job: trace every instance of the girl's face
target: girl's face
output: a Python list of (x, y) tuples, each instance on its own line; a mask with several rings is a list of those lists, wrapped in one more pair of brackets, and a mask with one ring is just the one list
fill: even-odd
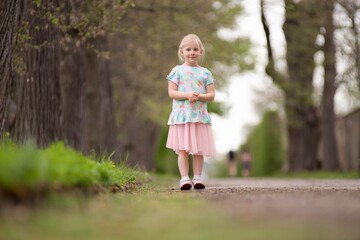
[(185, 63), (185, 65), (192, 66), (198, 66), (198, 62), (200, 57), (201, 57), (202, 51), (199, 46), (195, 40), (192, 40), (184, 44), (181, 50), (181, 53), (184, 59)]

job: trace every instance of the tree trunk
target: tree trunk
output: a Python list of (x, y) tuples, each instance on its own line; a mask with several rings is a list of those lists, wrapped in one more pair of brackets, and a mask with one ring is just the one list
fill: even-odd
[(64, 52), (63, 57), (61, 83), (63, 95), (62, 101), (64, 106), (63, 124), (66, 141), (75, 148), (87, 154), (93, 151), (97, 154), (101, 154), (110, 153), (116, 149), (116, 134), (113, 110), (112, 88), (110, 74), (110, 67), (109, 60), (97, 55), (94, 49), (91, 49), (87, 46), (92, 45), (98, 51), (108, 51), (108, 46), (107, 38), (103, 37), (99, 37), (96, 39), (89, 40), (79, 46), (73, 45), (69, 47), (70, 55)]
[(264, 12), (264, 0), (261, 0), (261, 13), (262, 21), (267, 41), (268, 55), (269, 59), (266, 68), (266, 72), (280, 88), (284, 91), (285, 99), (285, 109), (287, 118), (288, 140), (288, 155), (289, 171), (315, 170), (318, 164), (317, 156), (317, 152), (319, 140), (319, 121), (317, 113), (317, 109), (312, 99), (313, 93), (312, 78), (315, 65), (313, 57), (316, 50), (314, 46), (317, 35), (319, 30), (317, 10), (317, 0), (304, 0), (297, 3), (291, 0), (285, 0), (285, 5), (286, 11), (283, 29), (287, 43), (287, 52), (286, 57), (288, 70), (288, 74), (282, 74), (275, 69), (275, 61), (272, 54), (270, 36), (270, 32)]
[(325, 170), (338, 170), (339, 166), (338, 161), (338, 157), (336, 140), (335, 133), (335, 124), (334, 101), (334, 96), (336, 91), (335, 76), (336, 78), (335, 56), (334, 33), (333, 15), (334, 7), (334, 0), (324, 0), (325, 19), (324, 24), (326, 30), (325, 34), (324, 55), (324, 72), (325, 70), (324, 83), (322, 105), (322, 132), (323, 154), (323, 165)]
[[(85, 78), (84, 93), (84, 101), (86, 104), (82, 113), (82, 117), (83, 129), (81, 143), (81, 149), (86, 152), (94, 150), (98, 153), (109, 153), (115, 150), (116, 146), (116, 136), (113, 110), (112, 88), (110, 74), (110, 65), (109, 60), (97, 55), (94, 51), (88, 50), (86, 54), (86, 63), (84, 67)], [(101, 51), (108, 51), (108, 45), (107, 38), (100, 38), (100, 37), (93, 41), (93, 43), (96, 48)]]
[(10, 101), (10, 96), (11, 88), (13, 80), (13, 55), (15, 47), (16, 36), (16, 32), (18, 27), (18, 20), (20, 13), (21, 1), (17, 0), (2, 0), (0, 3), (0, 71), (0, 137), (6, 132), (10, 131), (11, 126), (13, 123), (15, 116), (15, 109), (13, 106), (12, 111), (8, 111), (8, 105)]
[(360, 32), (359, 28), (360, 24), (357, 20), (356, 22), (356, 15), (358, 15), (360, 10), (360, 5), (358, 2), (356, 6), (356, 2), (354, 0), (353, 4), (354, 10), (351, 15), (350, 13), (351, 25), (351, 30), (354, 36), (354, 46), (355, 70), (355, 78), (357, 81), (357, 85), (359, 93), (360, 91)]
[(74, 45), (69, 45), (68, 48), (71, 53), (62, 52), (61, 60), (62, 59), (60, 80), (63, 111), (62, 120), (62, 124), (64, 136), (66, 143), (78, 150), (81, 150), (82, 122), (82, 115), (84, 103), (83, 89), (85, 84), (85, 75), (84, 68), (86, 61), (83, 47), (77, 47)]
[[(285, 90), (287, 99), (286, 104), (286, 109), (289, 127), (289, 134), (290, 142), (294, 137), (298, 138), (297, 143), (300, 145), (295, 145), (289, 142), (289, 160), (295, 164), (290, 164), (290, 170), (296, 171), (307, 170), (315, 170), (318, 162), (317, 156), (317, 152), (319, 140), (319, 120), (316, 106), (313, 100), (313, 74), (315, 66), (313, 58), (316, 51), (315, 44), (316, 39), (319, 32), (318, 13), (318, 4), (317, 0), (304, 0), (297, 3), (291, 0), (286, 0), (285, 5), (286, 9), (285, 20), (283, 28), (287, 44), (287, 54), (286, 54), (289, 78), (289, 83)], [(295, 132), (297, 136), (290, 136)]]
[(24, 72), (20, 73), (15, 82), (14, 94), (14, 101), (17, 107), (19, 113), (15, 120), (14, 126), (11, 131), (12, 137), (17, 141), (22, 142), (29, 139), (33, 139), (39, 146), (46, 146), (50, 143), (61, 139), (61, 130), (60, 123), (61, 109), (59, 81), (60, 54), (59, 37), (59, 30), (51, 21), (48, 16), (48, 12), (56, 16), (55, 7), (58, 6), (56, 1), (44, 0), (38, 6), (34, 1), (29, 1), (28, 5), (23, 6), (23, 22), (28, 39), (18, 45), (19, 51), (19, 55), (24, 64)]
[[(116, 133), (115, 128), (112, 89), (110, 73), (110, 65), (109, 60), (100, 55), (109, 51), (108, 42), (108, 36), (105, 31), (96, 30), (97, 26), (101, 25), (105, 13), (97, 10), (96, 1), (85, 2), (78, 0), (70, 0), (65, 3), (63, 10), (66, 17), (65, 22), (67, 26), (67, 32), (64, 32), (63, 40), (66, 45), (62, 50), (61, 84), (63, 111), (63, 126), (65, 138), (67, 143), (78, 150), (86, 154), (94, 153), (100, 155), (113, 152), (116, 148)], [(84, 24), (87, 20), (87, 18), (92, 19), (91, 23)], [(94, 12), (100, 13), (95, 17)], [(84, 16), (84, 19), (77, 17)]]

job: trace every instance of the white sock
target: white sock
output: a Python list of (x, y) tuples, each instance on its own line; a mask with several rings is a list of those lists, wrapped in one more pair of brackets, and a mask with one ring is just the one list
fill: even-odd
[(194, 177), (192, 178), (197, 179), (201, 179), (201, 175), (194, 175)]
[(181, 182), (182, 181), (190, 180), (189, 176), (182, 176), (181, 178)]

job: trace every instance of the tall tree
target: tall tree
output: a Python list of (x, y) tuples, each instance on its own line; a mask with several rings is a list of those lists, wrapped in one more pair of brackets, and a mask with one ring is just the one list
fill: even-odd
[(54, 141), (61, 139), (61, 132), (60, 119), (61, 113), (60, 96), (59, 79), (60, 73), (59, 69), (60, 63), (59, 29), (54, 22), (58, 1), (44, 0), (42, 1), (23, 1), (22, 10), (21, 33), (18, 38), (17, 52), (22, 70), (18, 74), (14, 83), (13, 97), (17, 110), (17, 115), (11, 133), (12, 137), (18, 141), (22, 142), (28, 139), (34, 139), (39, 146), (45, 146)]
[(320, 137), (319, 120), (317, 109), (313, 99), (313, 92), (312, 78), (315, 65), (313, 58), (314, 54), (317, 50), (314, 46), (320, 27), (319, 2), (315, 0), (304, 0), (300, 1), (290, 0), (285, 0), (285, 21), (283, 27), (284, 34), (286, 39), (286, 50), (287, 73), (283, 74), (275, 68), (276, 64), (273, 54), (269, 29), (264, 8), (264, 0), (261, 0), (261, 16), (267, 42), (268, 54), (268, 63), (266, 67), (266, 72), (283, 91), (285, 98), (285, 109), (287, 118), (288, 144), (288, 152), (287, 157), (289, 164), (289, 170), (293, 171), (310, 170), (316, 169), (317, 165), (317, 151)]
[(89, 153), (93, 151), (98, 154), (110, 153), (116, 149), (117, 144), (114, 117), (113, 98), (110, 67), (110, 62), (107, 56), (109, 53), (109, 35), (120, 27), (113, 27), (114, 24), (121, 24), (121, 16), (129, 5), (131, 1), (124, 1), (110, 0), (102, 1), (96, 0), (88, 1), (70, 0), (66, 2), (63, 10), (64, 16), (62, 24), (63, 28), (62, 37), (63, 46), (62, 51), (61, 85), (62, 93), (63, 115), (63, 123), (65, 138), (69, 144), (85, 153)]
[(342, 59), (346, 64), (345, 68), (340, 74), (339, 78), (341, 83), (346, 85), (350, 93), (350, 95), (354, 97), (357, 103), (355, 107), (359, 107), (360, 91), (360, 22), (358, 21), (360, 13), (360, 2), (357, 0), (338, 0), (336, 1), (338, 8), (336, 14), (342, 17), (338, 19), (335, 19), (337, 31), (336, 40), (339, 44), (335, 44)]
[(10, 96), (11, 88), (13, 80), (13, 56), (15, 47), (16, 37), (16, 32), (18, 28), (19, 18), (21, 5), (21, 1), (17, 0), (5, 0), (0, 2), (0, 36), (1, 34), (0, 43), (0, 137), (5, 131), (9, 131), (14, 119), (15, 113), (14, 106), (11, 112), (8, 107), (10, 101)]
[[(60, 6), (57, 0), (34, 1), (26, 0), (21, 3), (22, 20), (21, 27), (12, 26), (14, 30), (19, 31), (16, 55), (18, 71), (12, 90), (12, 97), (19, 114), (11, 131), (12, 136), (20, 141), (33, 137), (41, 147), (64, 137), (69, 144), (87, 153), (94, 149), (97, 153), (113, 151), (120, 141), (120, 153), (124, 155), (130, 153), (131, 161), (135, 164), (143, 165), (150, 169), (153, 164), (158, 136), (166, 120), (170, 104), (166, 91), (166, 75), (177, 62), (177, 47), (182, 36), (191, 32), (197, 33), (207, 45), (207, 49), (213, 59), (207, 57), (204, 66), (215, 65), (214, 72), (222, 68), (220, 62), (231, 65), (247, 66), (249, 42), (238, 39), (231, 41), (225, 41), (218, 36), (219, 27), (232, 27), (241, 8), (231, 0), (213, 1), (206, 0), (192, 1), (154, 0), (150, 1), (140, 0), (93, 0), (89, 1), (71, 0), (64, 1)], [(7, 107), (1, 101), (1, 115)], [(6, 43), (7, 49), (11, 49), (11, 45)], [(129, 7), (129, 14), (123, 16)], [(218, 81), (218, 86), (225, 81)], [(3, 4), (11, 4), (8, 0)], [(111, 36), (114, 31), (118, 33)]]
[(323, 166), (325, 170), (335, 170), (339, 169), (337, 148), (335, 132), (335, 123), (334, 102), (334, 98), (336, 90), (336, 70), (334, 34), (334, 24), (333, 17), (335, 0), (324, 0), (324, 12), (325, 16), (324, 21), (324, 26), (325, 30), (324, 37), (325, 41), (324, 46), (324, 83), (322, 101), (322, 123), (321, 128), (322, 126), (323, 160)]

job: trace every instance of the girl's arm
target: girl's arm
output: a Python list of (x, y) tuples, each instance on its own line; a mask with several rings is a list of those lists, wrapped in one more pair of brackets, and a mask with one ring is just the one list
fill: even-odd
[(184, 100), (186, 99), (190, 101), (190, 102), (194, 102), (194, 101), (198, 100), (198, 96), (199, 94), (195, 92), (182, 92), (178, 91), (178, 86), (174, 83), (170, 81), (168, 81), (168, 93), (170, 98), (177, 100)]
[(208, 102), (210, 102), (214, 100), (215, 94), (215, 84), (211, 84), (207, 86), (206, 87), (206, 93), (204, 94), (200, 94), (197, 96), (199, 101)]

